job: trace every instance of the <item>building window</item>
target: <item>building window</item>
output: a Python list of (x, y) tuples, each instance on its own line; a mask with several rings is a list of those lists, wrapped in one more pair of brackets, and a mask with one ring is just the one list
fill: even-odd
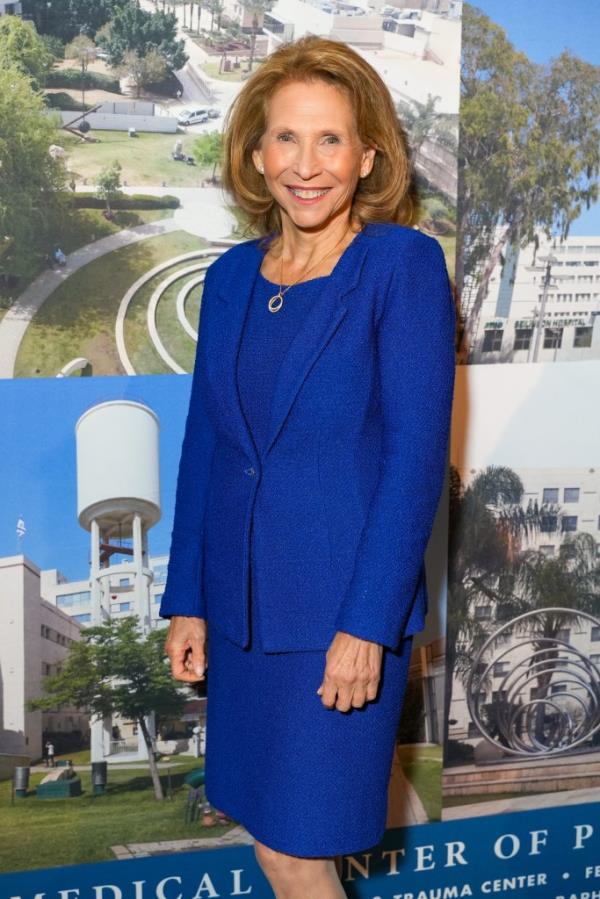
[(90, 590), (66, 594), (61, 594), (56, 596), (56, 604), (58, 608), (70, 608), (74, 606), (87, 605), (91, 602), (91, 595)]
[(119, 578), (119, 586), (123, 587), (124, 586), (130, 586), (130, 578), (128, 577), (122, 577), (124, 578)]
[(543, 504), (554, 504), (558, 503), (559, 497), (559, 488), (544, 488), (542, 500)]
[(510, 668), (510, 663), (507, 661), (496, 662), (493, 666), (493, 676), (496, 677), (503, 676), (509, 672)]
[(153, 602), (156, 604), (160, 603), (164, 594), (162, 593), (157, 593), (153, 595)]
[(160, 563), (153, 566), (153, 575), (155, 584), (162, 584), (166, 582), (167, 572), (168, 568), (166, 563)]
[(575, 331), (573, 345), (576, 348), (589, 348), (592, 344), (592, 326), (576, 326)]
[(480, 605), (475, 607), (475, 619), (479, 620), (486, 619), (491, 619), (492, 613), (492, 608), (489, 604), (487, 605)]
[(122, 602), (113, 604), (112, 611), (115, 612), (127, 612), (131, 611), (131, 602)]
[(564, 559), (572, 559), (576, 558), (576, 545), (572, 542), (568, 543), (564, 542), (561, 547), (561, 557)]
[(541, 532), (546, 533), (554, 533), (557, 529), (557, 525), (558, 519), (556, 514), (552, 514), (542, 513), (540, 517), (540, 528)]
[(560, 327), (545, 327), (544, 332), (543, 349), (549, 349), (560, 348), (562, 344), (562, 337), (563, 329)]
[(559, 628), (556, 633), (556, 639), (557, 639), (566, 643), (570, 643), (571, 635), (570, 628)]
[(502, 346), (503, 329), (496, 329), (490, 328), (485, 331), (483, 344), (482, 348), (482, 352), (489, 352), (500, 351)]
[(577, 526), (578, 516), (562, 516), (561, 523), (561, 528), (562, 532), (572, 532), (577, 530)]
[(596, 642), (600, 641), (600, 626), (593, 626), (591, 630), (591, 641)]
[(600, 654), (596, 653), (590, 656), (590, 662), (596, 666), (596, 667), (600, 668)]
[(87, 623), (91, 622), (91, 613), (83, 613), (76, 615), (72, 616), (72, 618), (80, 623)]
[(564, 503), (573, 503), (579, 501), (579, 487), (572, 487), (570, 488), (564, 488), (563, 499)]
[(513, 347), (514, 351), (523, 350), (528, 350), (530, 346), (532, 334), (532, 328), (515, 328), (515, 338)]
[(567, 687), (566, 683), (559, 683), (551, 685), (551, 694), (555, 694), (561, 692), (566, 692), (567, 688)]
[(507, 698), (507, 691), (508, 690), (504, 689), (499, 691), (492, 691), (492, 703), (502, 702), (506, 702)]

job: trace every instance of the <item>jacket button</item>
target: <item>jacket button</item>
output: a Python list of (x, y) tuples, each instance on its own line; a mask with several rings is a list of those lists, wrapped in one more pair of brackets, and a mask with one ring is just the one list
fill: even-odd
[(252, 476), (255, 474), (255, 469), (254, 467), (251, 467), (244, 469), (244, 471), (247, 475)]

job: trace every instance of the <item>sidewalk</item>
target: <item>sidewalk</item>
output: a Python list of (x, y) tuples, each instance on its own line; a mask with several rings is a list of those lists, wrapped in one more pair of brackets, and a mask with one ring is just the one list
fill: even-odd
[(536, 809), (552, 808), (557, 806), (576, 805), (586, 803), (600, 802), (600, 788), (596, 788), (544, 793), (546, 794), (529, 794), (507, 799), (498, 799), (491, 801), (470, 804), (443, 809), (442, 816), (443, 821), (481, 816), (496, 815), (501, 813)]
[(156, 195), (171, 194), (179, 197), (182, 204), (172, 217), (118, 232), (86, 245), (68, 255), (66, 264), (63, 268), (52, 270), (48, 269), (38, 276), (16, 300), (0, 322), (0, 378), (13, 378), (19, 348), (27, 329), (40, 308), (62, 282), (88, 263), (116, 250), (147, 238), (180, 230), (196, 235), (208, 241), (221, 239), (230, 232), (236, 223), (235, 217), (223, 206), (223, 194), (219, 188), (161, 188), (127, 186), (123, 192), (133, 194), (139, 192)]

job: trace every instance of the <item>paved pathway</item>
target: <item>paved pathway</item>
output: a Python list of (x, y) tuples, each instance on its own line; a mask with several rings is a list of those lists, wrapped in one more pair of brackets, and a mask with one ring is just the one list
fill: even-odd
[(586, 803), (600, 803), (600, 788), (553, 792), (542, 794), (526, 794), (512, 798), (500, 799), (447, 808), (443, 810), (442, 820), (454, 820), (469, 817), (493, 815), (509, 812), (536, 809), (552, 808), (557, 806), (576, 805)]
[[(203, 104), (218, 106), (225, 112), (241, 87), (242, 83), (212, 78), (202, 70), (202, 66), (210, 56), (192, 38), (183, 28), (183, 8), (179, 5), (175, 10), (178, 21), (178, 37), (184, 41), (185, 50), (189, 57), (187, 64), (175, 73), (183, 86), (182, 106), (197, 102)], [(201, 27), (210, 29), (210, 13), (202, 7), (201, 14)], [(141, 0), (141, 7), (148, 11), (155, 11), (154, 3), (150, 0)], [(194, 13), (194, 28), (197, 20)]]
[(0, 378), (12, 378), (20, 345), (32, 320), (43, 304), (62, 282), (91, 261), (120, 248), (155, 235), (167, 233), (179, 229), (179, 225), (173, 217), (131, 229), (126, 229), (89, 244), (70, 254), (64, 267), (56, 270), (47, 270), (35, 279), (14, 303), (4, 316), (0, 323)]
[(48, 269), (38, 276), (12, 305), (0, 322), (0, 378), (12, 378), (20, 345), (31, 322), (43, 304), (59, 285), (74, 273), (88, 263), (120, 248), (147, 238), (183, 229), (209, 241), (223, 239), (236, 223), (234, 217), (224, 208), (221, 188), (186, 188), (182, 189), (137, 187), (129, 186), (123, 192), (132, 194), (141, 192), (158, 196), (168, 194), (177, 195), (182, 204), (172, 217), (129, 229), (124, 229), (85, 246), (68, 255), (65, 267), (53, 270)]
[(254, 845), (254, 839), (250, 833), (240, 825), (236, 825), (225, 833), (215, 837), (200, 837), (176, 840), (168, 840), (143, 843), (135, 843), (115, 845), (110, 847), (116, 858), (120, 860), (158, 855), (243, 845)]

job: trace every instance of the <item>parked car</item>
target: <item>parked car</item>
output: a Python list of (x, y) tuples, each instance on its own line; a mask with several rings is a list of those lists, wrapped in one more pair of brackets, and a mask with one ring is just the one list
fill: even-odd
[(179, 114), (177, 120), (178, 124), (185, 126), (204, 122), (208, 121), (209, 117), (208, 109), (205, 106), (200, 108), (190, 108), (182, 110)]
[(211, 118), (216, 118), (220, 117), (222, 113), (221, 109), (220, 109), (216, 107), (211, 107), (207, 109), (208, 117)]

